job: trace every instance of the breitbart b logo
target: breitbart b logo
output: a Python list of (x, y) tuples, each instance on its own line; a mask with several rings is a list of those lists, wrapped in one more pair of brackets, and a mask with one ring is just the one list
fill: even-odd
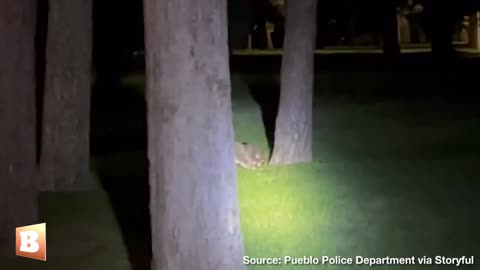
[(16, 255), (19, 256), (39, 260), (46, 261), (46, 223), (42, 223), (21, 227), (16, 227)]

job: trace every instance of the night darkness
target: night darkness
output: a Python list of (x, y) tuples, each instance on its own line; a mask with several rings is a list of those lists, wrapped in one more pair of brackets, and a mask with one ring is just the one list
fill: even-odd
[[(0, 209), (0, 269), (210, 270), (281, 269), (403, 269), (407, 270), (478, 269), (480, 254), (480, 197), (480, 119), (478, 71), (480, 66), (480, 2), (476, 0), (443, 1), (423, 0), (362, 1), (274, 0), (78, 0), (5, 0), (0, 3)], [(46, 222), (47, 261), (42, 261), (42, 250), (28, 253), (20, 244), (26, 237), (13, 234), (15, 228)]]

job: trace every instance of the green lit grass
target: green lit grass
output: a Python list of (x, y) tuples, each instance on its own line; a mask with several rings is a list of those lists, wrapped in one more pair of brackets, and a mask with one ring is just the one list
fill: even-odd
[[(315, 163), (285, 167), (268, 167), (260, 171), (251, 171), (242, 169), (238, 171), (242, 226), (247, 256), (253, 257), (314, 256), (375, 257), (448, 256), (455, 257), (480, 255), (477, 243), (480, 238), (480, 221), (476, 213), (480, 205), (477, 195), (480, 190), (478, 168), (480, 144), (477, 139), (480, 134), (479, 121), (468, 114), (450, 106), (448, 111), (435, 110), (441, 103), (396, 103), (348, 104), (324, 102), (315, 106)], [(234, 123), (250, 123), (248, 130), (241, 125), (235, 125), (238, 138), (248, 137), (250, 142), (265, 145), (261, 122), (252, 121), (251, 107), (234, 105), (235, 110)], [(253, 269), (371, 269), (363, 266), (299, 265), (258, 265), (248, 267)], [(446, 269), (440, 265), (393, 266), (376, 266), (376, 269)], [(247, 103), (249, 98), (245, 96), (241, 102)], [(242, 100), (241, 96), (234, 95), (238, 100)]]
[[(247, 255), (258, 257), (307, 256), (370, 256), (374, 257), (389, 256), (425, 256), (443, 255), (448, 256), (479, 255), (478, 250), (474, 248), (478, 239), (478, 217), (474, 214), (479, 205), (476, 199), (479, 184), (473, 184), (464, 175), (479, 178), (475, 168), (476, 161), (472, 159), (433, 162), (425, 161), (414, 164), (410, 162), (384, 161), (349, 163), (316, 164), (281, 168), (268, 168), (258, 174), (241, 170), (239, 174), (242, 227), (244, 232)], [(297, 269), (294, 267), (275, 267), (279, 269)], [(350, 269), (338, 266), (334, 269)], [(259, 269), (264, 267), (257, 266), (250, 269)], [(375, 269), (391, 269), (379, 267)], [(433, 267), (426, 269), (442, 269)], [(429, 169), (437, 170), (430, 173)]]

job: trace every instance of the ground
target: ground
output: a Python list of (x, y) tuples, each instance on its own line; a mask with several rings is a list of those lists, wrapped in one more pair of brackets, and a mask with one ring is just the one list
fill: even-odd
[[(327, 71), (323, 68), (316, 77), (317, 93), (314, 110), (314, 163), (283, 167), (268, 167), (260, 171), (238, 170), (242, 228), (247, 255), (252, 257), (355, 256), (373, 257), (474, 256), (480, 258), (479, 178), (480, 142), (480, 110), (472, 100), (402, 96), (394, 98), (374, 93), (402, 91), (398, 84), (411, 86), (410, 90), (424, 89), (436, 75), (426, 72), (422, 75), (414, 73), (407, 76), (412, 84), (405, 82), (405, 74), (375, 72), (371, 70)], [(49, 248), (46, 263), (20, 259), (0, 261), (1, 269), (132, 269), (149, 269), (149, 255), (147, 166), (145, 148), (145, 110), (142, 96), (143, 76), (137, 74), (125, 78), (126, 89), (115, 92), (117, 98), (97, 96), (94, 111), (93, 133), (94, 166), (104, 184), (107, 193), (43, 194), (41, 203), (42, 215), (47, 223)], [(233, 79), (233, 103), (235, 132), (238, 140), (254, 143), (266, 148), (268, 144), (263, 126), (261, 110), (247, 89), (266, 92), (258, 95), (265, 97), (275, 92), (278, 75), (274, 72), (235, 72)], [(439, 265), (417, 266), (377, 266), (376, 269), (448, 269)], [(320, 266), (306, 265), (300, 269), (368, 269), (360, 266)], [(256, 265), (247, 269), (298, 269), (295, 265), (267, 266)], [(479, 266), (458, 268), (473, 269)], [(369, 96), (361, 96), (365, 90)]]

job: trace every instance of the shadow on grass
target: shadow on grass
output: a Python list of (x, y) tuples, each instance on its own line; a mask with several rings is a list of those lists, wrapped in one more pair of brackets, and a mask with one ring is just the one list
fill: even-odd
[(269, 156), (271, 156), (274, 144), (275, 128), (275, 124), (278, 111), (280, 90), (280, 86), (275, 83), (254, 83), (250, 85), (249, 84), (250, 94), (259, 106), (261, 110), (262, 117), (262, 121), (264, 126), (269, 148)]
[[(149, 194), (148, 183), (145, 188), (143, 184), (137, 187), (131, 186), (131, 192), (121, 192), (112, 191), (108, 192), (109, 198), (112, 205), (123, 236), (124, 241), (128, 254), (130, 262), (132, 266), (132, 270), (150, 270), (151, 252), (151, 237), (150, 226), (149, 203)], [(134, 192), (136, 194), (134, 198), (131, 197)]]
[(92, 100), (92, 140), (91, 145), (95, 168), (104, 189), (107, 193), (117, 221), (120, 227), (124, 243), (127, 249), (129, 259), (133, 270), (149, 270), (151, 258), (151, 240), (149, 202), (148, 164), (147, 155), (146, 108), (145, 101), (133, 89), (115, 88), (117, 89), (97, 90), (94, 94)]
[[(131, 156), (127, 153), (122, 157), (118, 158), (114, 156), (99, 161), (96, 170), (102, 183), (104, 189), (108, 195), (109, 200), (120, 228), (125, 246), (127, 250), (129, 259), (132, 266), (132, 270), (149, 270), (151, 257), (151, 238), (150, 223), (149, 202), (148, 165), (146, 156), (140, 161), (138, 157)], [(128, 161), (132, 159), (131, 163)]]

